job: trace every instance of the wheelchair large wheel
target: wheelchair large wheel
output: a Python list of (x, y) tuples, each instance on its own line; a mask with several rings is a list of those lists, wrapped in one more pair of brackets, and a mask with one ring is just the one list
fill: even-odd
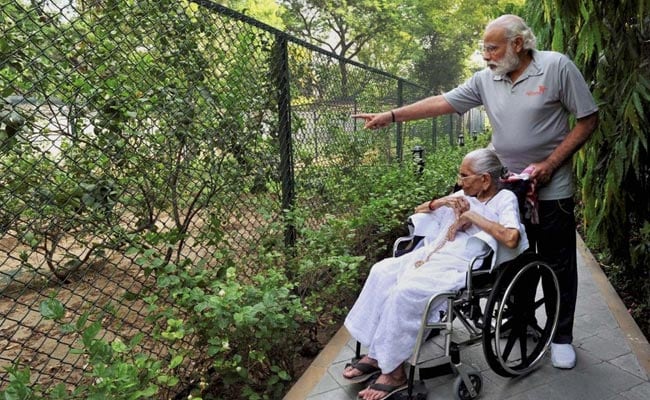
[(502, 266), (503, 270), (496, 281), (485, 306), (483, 333), (483, 350), (489, 366), (498, 374), (505, 377), (511, 377), (526, 374), (539, 364), (550, 344), (556, 329), (559, 310), (559, 287), (556, 275), (549, 264), (539, 259), (537, 254), (525, 254)]

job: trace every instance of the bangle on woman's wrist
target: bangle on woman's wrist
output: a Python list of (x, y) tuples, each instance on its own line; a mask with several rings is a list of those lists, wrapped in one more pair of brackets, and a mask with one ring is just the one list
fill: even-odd
[(396, 117), (394, 111), (391, 110), (390, 112), (392, 117), (392, 122), (395, 123), (396, 121)]

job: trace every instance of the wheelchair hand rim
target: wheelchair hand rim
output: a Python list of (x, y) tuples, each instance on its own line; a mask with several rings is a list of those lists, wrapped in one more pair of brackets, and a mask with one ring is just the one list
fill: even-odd
[(540, 272), (540, 280), (543, 279), (543, 273), (551, 277), (556, 296), (555, 307), (552, 326), (550, 333), (542, 349), (536, 357), (524, 368), (511, 368), (503, 358), (501, 348), (501, 343), (499, 339), (501, 336), (501, 322), (504, 316), (503, 314), (506, 302), (502, 301), (499, 305), (495, 333), (495, 345), (496, 353), (499, 362), (505, 371), (514, 376), (522, 375), (530, 371), (535, 368), (541, 359), (546, 354), (556, 330), (560, 304), (559, 297), (559, 284), (556, 276), (552, 268), (546, 263), (539, 261), (535, 261), (527, 264), (518, 271), (512, 279), (503, 295), (503, 299), (507, 299), (514, 289), (514, 285), (517, 281), (529, 268), (544, 267), (544, 273)]

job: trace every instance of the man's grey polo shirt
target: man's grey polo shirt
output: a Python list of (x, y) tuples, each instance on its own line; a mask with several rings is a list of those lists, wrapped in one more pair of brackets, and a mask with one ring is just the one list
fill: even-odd
[[(572, 113), (578, 119), (590, 115), (598, 110), (593, 98), (583, 77), (573, 62), (562, 53), (532, 50), (533, 59), (514, 85), (507, 75), (495, 75), (487, 68), (476, 73), (464, 83), (443, 96), (458, 113), (463, 113), (476, 106), (484, 105), (493, 129), (492, 144), (503, 163), (511, 172), (518, 173), (534, 162), (543, 161), (559, 145), (569, 132), (569, 117)], [(539, 191), (539, 200), (550, 200), (571, 197), (574, 193), (574, 186), (571, 160), (567, 160), (554, 174), (551, 182)]]

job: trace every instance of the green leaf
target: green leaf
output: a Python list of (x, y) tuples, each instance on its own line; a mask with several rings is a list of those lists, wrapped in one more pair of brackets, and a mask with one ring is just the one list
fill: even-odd
[(641, 99), (640, 101), (639, 93), (636, 91), (632, 93), (632, 100), (637, 111), (638, 116), (644, 117), (644, 112), (643, 107), (641, 104)]
[(129, 351), (129, 349), (119, 337), (114, 339), (111, 343), (111, 347), (115, 353), (123, 353)]
[(285, 371), (283, 370), (279, 372), (278, 375), (281, 379), (287, 381), (291, 380), (291, 376)]
[(46, 319), (51, 320), (59, 320), (64, 317), (65, 313), (65, 309), (62, 303), (56, 299), (48, 299), (41, 302), (39, 307), (41, 315)]
[(564, 33), (562, 25), (562, 21), (558, 17), (554, 22), (553, 38), (551, 46), (553, 50), (560, 52), (564, 52)]
[(90, 344), (100, 331), (101, 329), (101, 324), (97, 321), (92, 323), (87, 327), (86, 327), (82, 334), (82, 336), (83, 340), (86, 345)]
[(49, 397), (50, 400), (66, 400), (70, 398), (71, 397), (63, 383), (60, 383), (56, 385), (52, 391), (48, 393)]
[(95, 197), (90, 194), (86, 193), (82, 195), (82, 202), (87, 206), (92, 206), (95, 202)]
[(76, 330), (81, 331), (85, 328), (86, 322), (87, 322), (89, 317), (89, 313), (88, 312), (84, 312), (75, 323), (76, 329)]
[(144, 334), (140, 332), (135, 335), (131, 339), (129, 342), (129, 347), (133, 348), (134, 347), (141, 343), (144, 337)]
[(158, 383), (164, 384), (165, 385), (169, 387), (172, 387), (177, 385), (179, 381), (179, 378), (175, 376), (163, 375), (158, 375), (156, 379)]
[(158, 387), (157, 386), (153, 384), (146, 388), (147, 389), (137, 391), (131, 398), (133, 399), (137, 399), (144, 398), (144, 399), (153, 397), (158, 391)]
[(176, 368), (177, 366), (181, 364), (184, 358), (182, 355), (177, 355), (172, 358), (172, 359), (169, 366), (170, 369)]

